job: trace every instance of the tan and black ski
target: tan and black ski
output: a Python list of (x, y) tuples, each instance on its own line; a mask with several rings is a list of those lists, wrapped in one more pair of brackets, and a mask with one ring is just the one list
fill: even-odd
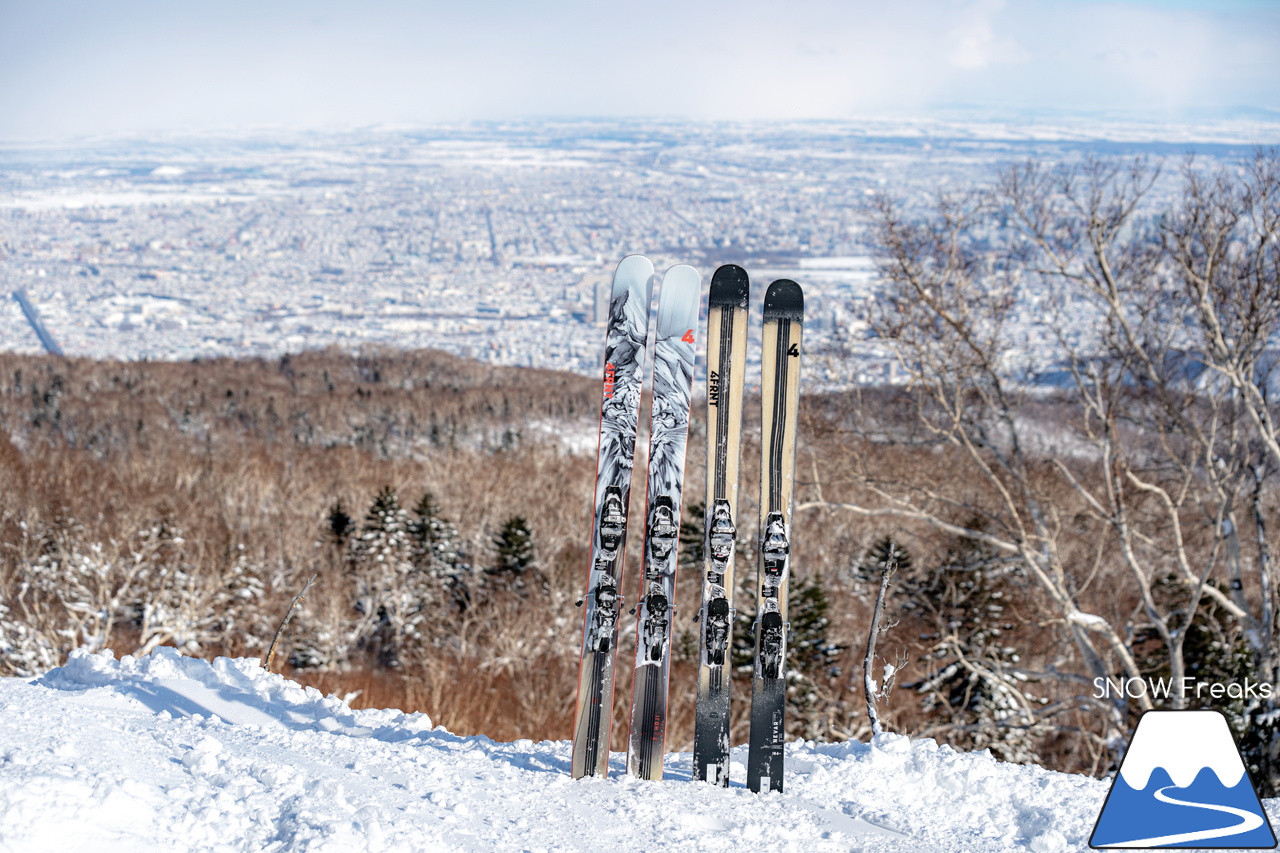
[(741, 267), (726, 264), (715, 271), (708, 296), (707, 369), (707, 478), (702, 601), (700, 613), (699, 667), (692, 777), (726, 787), (729, 783), (730, 696), (732, 667), (731, 634), (735, 611), (733, 605), (736, 530), (739, 516), (738, 485), (741, 416), (749, 301), (749, 278)]
[(752, 791), (783, 790), (787, 645), (788, 641), (787, 599), (792, 547), (792, 509), (803, 317), (803, 291), (795, 282), (784, 279), (773, 282), (766, 292), (763, 307), (761, 395), (762, 400), (760, 526), (757, 589), (757, 613), (748, 760), (748, 786)]

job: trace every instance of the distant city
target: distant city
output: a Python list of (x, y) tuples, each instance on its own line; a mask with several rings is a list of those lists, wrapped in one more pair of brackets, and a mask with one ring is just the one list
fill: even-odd
[[(435, 348), (497, 364), (542, 367), (594, 375), (601, 365), (603, 288), (623, 254), (648, 254), (659, 270), (683, 261), (699, 268), (706, 284), (720, 262), (746, 266), (757, 302), (773, 278), (793, 277), (806, 291), (806, 381), (828, 386), (893, 382), (900, 376), (886, 348), (868, 333), (866, 318), (878, 290), (863, 204), (879, 189), (919, 203), (938, 190), (982, 184), (1000, 163), (1023, 160), (1068, 161), (1087, 155), (1167, 157), (1174, 165), (1191, 150), (1203, 161), (1228, 161), (1248, 154), (1252, 144), (1280, 142), (1280, 123), (1241, 123), (1200, 127), (1082, 123), (1011, 126), (994, 123), (888, 122), (733, 125), (703, 123), (584, 121), (494, 124), (334, 133), (249, 133), (196, 139), (102, 140), (43, 146), (0, 145), (0, 349), (32, 353), (59, 348), (69, 356), (128, 359), (189, 359), (222, 355), (271, 357), (316, 347), (377, 345)], [(1029, 360), (1043, 337), (1033, 294), (1017, 320)], [(823, 358), (836, 352), (857, 354), (853, 360)]]

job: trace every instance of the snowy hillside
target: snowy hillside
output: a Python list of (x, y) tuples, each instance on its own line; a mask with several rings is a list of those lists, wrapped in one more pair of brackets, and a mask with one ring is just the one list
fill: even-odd
[(761, 850), (832, 851), (1059, 851), (1084, 849), (1108, 786), (1096, 780), (997, 762), (985, 754), (961, 754), (935, 744), (887, 734), (870, 743), (788, 745), (786, 794), (756, 795), (743, 788), (745, 749), (733, 750), (733, 788), (723, 790), (689, 782), (689, 755), (669, 755), (664, 783), (637, 782), (622, 775), (622, 756), (616, 754), (610, 780), (571, 781), (568, 742), (495, 743), (483, 737), (461, 738), (433, 726), (425, 715), (386, 710), (354, 711), (340, 701), (263, 671), (254, 659), (219, 659), (211, 664), (162, 648), (142, 660), (76, 653), (66, 666), (35, 680), (0, 679), (0, 851), (245, 851), (734, 850), (744, 843)]

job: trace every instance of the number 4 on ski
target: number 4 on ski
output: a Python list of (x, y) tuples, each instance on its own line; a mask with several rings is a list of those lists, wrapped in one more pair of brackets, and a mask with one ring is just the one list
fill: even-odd
[(788, 279), (774, 281), (766, 292), (763, 309), (761, 384), (761, 452), (760, 535), (757, 586), (757, 614), (748, 761), (748, 786), (752, 791), (783, 790), (783, 749), (785, 738), (786, 656), (789, 625), (787, 621), (787, 596), (790, 571), (792, 506), (803, 312), (802, 288)]
[(666, 271), (659, 294), (653, 368), (653, 387), (643, 573), (638, 607), (636, 654), (627, 765), (629, 774), (646, 779), (662, 779), (665, 738), (678, 537), (688, 423), (690, 410), (701, 277), (693, 267), (680, 264)]
[(630, 490), (653, 275), (652, 262), (639, 255), (629, 255), (620, 262), (614, 276), (606, 338), (598, 454), (591, 543), (591, 562), (586, 593), (581, 603), (585, 604), (583, 638), (572, 753), (572, 777), (607, 776), (618, 626)]

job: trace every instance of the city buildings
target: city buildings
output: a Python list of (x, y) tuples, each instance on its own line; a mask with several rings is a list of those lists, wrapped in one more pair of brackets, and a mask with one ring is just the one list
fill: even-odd
[[(1210, 161), (1242, 155), (1256, 136), (1276, 137), (1275, 126), (1135, 127), (1114, 124), (1007, 128), (996, 124), (882, 123), (719, 124), (658, 122), (557, 122), (458, 126), (412, 131), (373, 130), (338, 134), (251, 134), (201, 139), (103, 141), (61, 146), (0, 145), (0, 348), (38, 353), (43, 347), (10, 293), (24, 289), (66, 354), (128, 359), (185, 359), (216, 355), (271, 356), (312, 347), (378, 345), (437, 348), (496, 363), (597, 372), (602, 344), (600, 289), (623, 254), (644, 252), (660, 270), (679, 261), (696, 265), (707, 282), (718, 263), (737, 262), (752, 274), (756, 301), (773, 278), (794, 277), (807, 292), (806, 381), (826, 385), (896, 381), (901, 372), (866, 327), (877, 289), (864, 203), (875, 192), (888, 191), (910, 203), (989, 180), (999, 163), (1032, 158), (1057, 162), (1097, 156), (1178, 155), (1193, 148)], [(1017, 312), (1029, 354), (1039, 341), (1035, 296)]]

